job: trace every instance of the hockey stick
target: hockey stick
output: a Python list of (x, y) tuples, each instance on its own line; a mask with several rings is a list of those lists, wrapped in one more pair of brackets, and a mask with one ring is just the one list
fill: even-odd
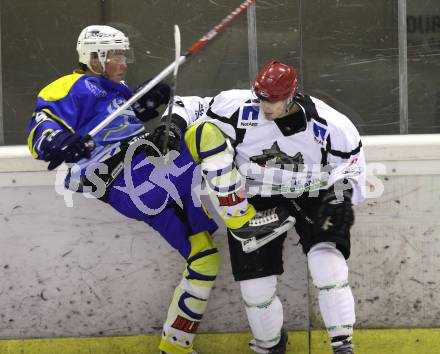
[(174, 102), (174, 98), (176, 90), (177, 84), (177, 78), (178, 70), (179, 66), (178, 61), (181, 55), (181, 38), (179, 26), (175, 24), (174, 29), (175, 55), (175, 62), (176, 64), (174, 68), (172, 81), (170, 98), (168, 106), (168, 113), (166, 121), (164, 143), (162, 151), (166, 155), (168, 148), (168, 144), (172, 114)]
[(178, 66), (183, 64), (187, 59), (187, 58), (196, 53), (221, 32), (222, 32), (229, 23), (238, 16), (247, 10), (257, 0), (246, 0), (238, 7), (227, 16), (223, 20), (200, 39), (196, 42), (177, 60), (172, 63), (163, 70), (146, 85), (122, 105), (109, 115), (99, 124), (88, 133), (89, 137), (93, 137), (109, 124), (125, 110), (141, 97), (149, 91), (162, 80), (168, 76), (174, 69), (176, 65)]

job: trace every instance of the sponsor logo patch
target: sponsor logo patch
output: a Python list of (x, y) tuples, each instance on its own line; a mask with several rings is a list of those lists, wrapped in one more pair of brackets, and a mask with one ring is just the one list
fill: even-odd
[(171, 327), (182, 331), (188, 333), (196, 333), (199, 325), (201, 323), (198, 321), (192, 321), (182, 317), (178, 315)]
[(245, 105), (240, 108), (238, 127), (245, 128), (251, 126), (258, 126), (259, 106), (257, 105)]
[(245, 199), (244, 197), (239, 195), (235, 192), (230, 194), (229, 194), (226, 196), (218, 196), (220, 206), (233, 206), (238, 204), (244, 201)]
[(94, 80), (89, 78), (85, 80), (85, 85), (90, 92), (92, 92), (93, 95), (97, 97), (105, 97), (107, 94), (107, 92), (96, 84), (96, 83), (92, 81)]
[(97, 38), (101, 38), (114, 37), (116, 36), (116, 32), (108, 33), (103, 32), (99, 30), (89, 30), (85, 35), (84, 39)]

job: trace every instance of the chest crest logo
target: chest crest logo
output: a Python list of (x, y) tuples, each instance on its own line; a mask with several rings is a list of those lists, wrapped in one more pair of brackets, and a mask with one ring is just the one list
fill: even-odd
[(262, 154), (250, 157), (251, 161), (260, 165), (264, 167), (274, 167), (282, 169), (288, 169), (292, 171), (298, 172), (304, 164), (303, 156), (300, 151), (293, 156), (288, 155), (282, 151), (279, 147), (277, 142), (275, 142), (270, 149), (263, 149)]

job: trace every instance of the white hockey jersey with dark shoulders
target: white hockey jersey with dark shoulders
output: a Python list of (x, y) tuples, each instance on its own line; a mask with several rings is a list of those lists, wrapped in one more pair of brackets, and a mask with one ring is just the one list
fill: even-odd
[[(183, 115), (190, 124), (196, 121), (205, 120), (215, 124), (229, 137), (236, 152), (235, 161), (241, 172), (247, 179), (247, 187), (251, 194), (283, 194), (293, 196), (306, 192), (311, 193), (320, 189), (325, 189), (339, 181), (349, 179), (352, 183), (354, 191), (352, 201), (356, 204), (364, 200), (366, 167), (360, 136), (357, 130), (349, 119), (317, 98), (304, 95), (296, 95), (295, 100), (301, 108), (300, 113), (271, 121), (266, 119), (257, 99), (250, 90), (231, 90), (222, 92), (211, 100), (206, 110), (207, 99), (200, 99), (199, 103), (205, 105), (206, 113), (197, 117), (191, 114)], [(182, 98), (186, 106), (194, 106), (194, 96), (190, 105)]]

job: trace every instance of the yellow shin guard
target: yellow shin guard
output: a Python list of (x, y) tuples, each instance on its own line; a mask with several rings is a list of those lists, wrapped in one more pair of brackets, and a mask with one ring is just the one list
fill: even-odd
[(176, 287), (173, 298), (168, 311), (168, 315), (163, 328), (162, 338), (160, 344), (159, 349), (169, 354), (186, 354), (192, 352), (192, 343), (201, 320), (206, 308), (210, 292), (220, 268), (220, 255), (217, 250), (211, 236), (208, 232), (202, 232), (195, 235), (190, 236), (191, 252), (187, 260), (187, 265), (183, 274), (181, 283)]

